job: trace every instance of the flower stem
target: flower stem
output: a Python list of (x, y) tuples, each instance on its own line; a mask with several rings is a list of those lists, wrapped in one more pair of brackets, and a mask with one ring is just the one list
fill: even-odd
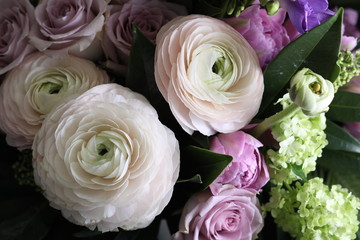
[(259, 138), (264, 132), (272, 127), (276, 124), (283, 120), (283, 119), (288, 117), (292, 115), (301, 109), (299, 106), (294, 103), (291, 104), (291, 105), (280, 112), (277, 113), (265, 119), (252, 130), (252, 134), (255, 138)]

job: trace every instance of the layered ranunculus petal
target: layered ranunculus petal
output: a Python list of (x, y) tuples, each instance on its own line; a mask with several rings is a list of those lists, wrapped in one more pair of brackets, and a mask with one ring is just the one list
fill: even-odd
[(152, 221), (164, 208), (171, 198), (173, 188), (179, 173), (179, 147), (173, 132), (160, 123), (156, 112), (144, 97), (116, 84), (104, 84), (95, 87), (76, 98), (69, 101), (59, 107), (46, 117), (40, 130), (36, 136), (33, 146), (33, 161), (35, 180), (38, 185), (44, 190), (44, 194), (53, 206), (61, 211), (65, 218), (77, 224), (86, 226), (91, 229), (96, 228), (102, 232), (111, 231), (121, 228), (131, 230), (147, 227)]
[(219, 132), (229, 133), (244, 127), (257, 113), (261, 100), (264, 87), (262, 71), (255, 52), (245, 39), (231, 27), (220, 20), (200, 15), (190, 15), (185, 17), (178, 17), (167, 24), (159, 31), (156, 42), (155, 65), (155, 78), (160, 91), (169, 104), (172, 112), (184, 130), (190, 134), (195, 131), (199, 131), (207, 136)]
[(17, 67), (10, 72), (4, 80), (0, 88), (0, 110), (2, 113), (0, 116), (0, 129), (7, 134), (7, 141), (9, 145), (21, 148), (30, 148), (35, 135), (40, 128), (45, 115), (52, 111), (56, 107), (70, 98), (75, 97), (80, 94), (97, 85), (109, 82), (109, 78), (105, 71), (97, 68), (95, 64), (87, 60), (71, 56), (48, 56), (41, 53), (35, 53), (30, 55)]

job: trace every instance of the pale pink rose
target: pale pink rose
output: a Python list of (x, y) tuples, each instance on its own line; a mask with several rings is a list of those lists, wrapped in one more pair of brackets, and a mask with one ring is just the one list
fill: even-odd
[(162, 125), (155, 110), (143, 96), (116, 84), (104, 84), (95, 87), (62, 105), (57, 108), (45, 118), (43, 124), (34, 141), (33, 148), (33, 161), (35, 182), (42, 188), (46, 197), (54, 208), (61, 210), (63, 216), (71, 222), (104, 232), (109, 231), (115, 231), (119, 228), (130, 230), (147, 227), (168, 203), (172, 195), (174, 185), (178, 177), (180, 160), (178, 143), (172, 131)]
[(268, 15), (266, 10), (260, 8), (260, 5), (255, 4), (245, 9), (239, 17), (222, 19), (227, 23), (236, 29), (250, 44), (253, 47), (259, 58), (261, 67), (265, 68), (272, 60), (290, 41), (290, 39), (283, 25), (285, 19), (286, 13), (283, 9), (279, 9), (279, 12), (272, 16)]
[(34, 33), (37, 26), (34, 16), (34, 9), (28, 0), (0, 0), (0, 71), (0, 75), (7, 72), (21, 63), (25, 56), (37, 50), (29, 43), (29, 36)]
[(35, 18), (40, 27), (40, 37), (35, 36), (31, 38), (32, 44), (36, 46), (39, 51), (46, 51), (50, 53), (54, 51), (68, 52), (71, 54), (83, 57), (92, 58), (96, 59), (102, 53), (100, 42), (97, 36), (102, 30), (105, 18), (104, 14), (107, 10), (108, 0), (43, 0), (35, 7)]
[(53, 109), (65, 101), (69, 98), (74, 97), (97, 85), (110, 82), (106, 72), (96, 67), (96, 65), (90, 61), (72, 56), (58, 56), (56, 55), (50, 56), (40, 53), (35, 53), (26, 57), (22, 63), (7, 74), (0, 87), (0, 129), (7, 134), (6, 139), (8, 144), (21, 149), (26, 148), (30, 148), (35, 135), (40, 128), (44, 117)]
[(250, 240), (255, 239), (257, 235), (261, 230), (263, 226), (263, 218), (261, 214), (259, 202), (255, 194), (247, 190), (227, 187), (222, 189), (218, 195), (212, 196), (210, 191), (203, 191), (196, 194), (191, 197), (186, 204), (183, 210), (179, 226), (179, 230), (173, 237), (173, 239), (196, 240)]
[(222, 173), (210, 186), (210, 190), (214, 195), (218, 194), (224, 184), (229, 184), (237, 188), (243, 188), (256, 193), (269, 181), (269, 175), (267, 167), (263, 157), (260, 153), (258, 148), (262, 146), (262, 143), (247, 133), (240, 131), (227, 134), (220, 134), (211, 138), (210, 143), (210, 150), (215, 152), (232, 156), (233, 158), (232, 162), (226, 167)]
[(206, 135), (211, 135), (217, 132), (230, 133), (242, 128), (248, 124), (258, 111), (261, 101), (264, 88), (262, 71), (256, 53), (244, 38), (232, 27), (220, 20), (202, 15), (191, 15), (184, 17), (178, 17), (162, 27), (158, 34), (156, 41), (155, 62), (155, 77), (158, 88), (168, 103), (173, 114), (184, 130), (191, 135), (196, 130)]
[(141, 31), (151, 42), (155, 43), (156, 36), (160, 28), (166, 23), (175, 17), (181, 14), (185, 15), (186, 11), (184, 7), (180, 5), (165, 2), (158, 0), (131, 0), (122, 5), (115, 5), (113, 4), (109, 5), (110, 15), (105, 24), (102, 45), (106, 56), (109, 61), (116, 64), (127, 64), (130, 53), (132, 42), (133, 25), (136, 25)]

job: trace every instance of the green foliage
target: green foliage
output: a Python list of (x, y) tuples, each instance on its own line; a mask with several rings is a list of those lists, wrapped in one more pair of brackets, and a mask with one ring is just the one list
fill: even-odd
[(350, 92), (346, 92), (338, 91), (335, 95), (335, 96), (331, 104), (330, 103), (330, 108), (326, 116), (330, 119), (334, 121), (347, 122), (360, 122), (360, 94)]
[(195, 187), (196, 191), (203, 190), (207, 188), (221, 173), (232, 160), (232, 156), (217, 153), (210, 151), (206, 149), (193, 146), (189, 146), (182, 150), (181, 163), (182, 164), (180, 172), (187, 176), (192, 177), (198, 174), (201, 176), (201, 184), (199, 184)]
[(324, 23), (304, 34), (283, 49), (273, 61), (269, 64), (264, 73), (264, 82), (266, 91), (264, 93), (260, 109), (258, 115), (262, 117), (270, 112), (275, 112), (271, 105), (287, 91), (289, 81), (296, 72), (305, 67), (309, 68), (316, 73), (322, 75), (325, 79), (329, 79), (332, 74), (335, 67), (338, 56), (341, 38), (341, 32), (343, 9), (339, 9), (338, 12)]

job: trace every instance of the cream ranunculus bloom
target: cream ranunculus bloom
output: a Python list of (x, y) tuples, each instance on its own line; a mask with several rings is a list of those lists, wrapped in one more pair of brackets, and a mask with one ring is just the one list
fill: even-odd
[(116, 84), (105, 84), (95, 87), (78, 97), (62, 105), (46, 117), (40, 130), (36, 136), (33, 146), (33, 161), (35, 181), (44, 191), (45, 195), (53, 207), (61, 210), (65, 218), (77, 224), (86, 226), (91, 229), (97, 228), (102, 232), (115, 230), (119, 227), (124, 229), (131, 230), (148, 226), (152, 221), (164, 208), (168, 203), (172, 195), (173, 187), (178, 177), (180, 160), (178, 143), (173, 132), (163, 125), (158, 119), (157, 113), (142, 95), (133, 92), (128, 89)]
[(6, 140), (9, 145), (20, 148), (30, 148), (34, 137), (36, 133), (39, 129), (45, 116), (54, 108), (68, 99), (78, 95), (97, 85), (109, 82), (109, 78), (105, 71), (98, 68), (91, 61), (71, 56), (48, 56), (40, 53), (36, 53), (29, 56), (17, 67), (8, 74), (0, 86), (0, 129), (7, 134)]
[(217, 132), (230, 133), (243, 127), (248, 124), (258, 111), (261, 101), (264, 87), (263, 82), (263, 75), (255, 52), (244, 38), (235, 30), (224, 22), (210, 17), (199, 15), (190, 15), (185, 17), (178, 17), (168, 23), (161, 28), (156, 38), (155, 69), (156, 82), (163, 96), (167, 100), (174, 115), (184, 130), (190, 134), (194, 131), (199, 131), (207, 136)]

